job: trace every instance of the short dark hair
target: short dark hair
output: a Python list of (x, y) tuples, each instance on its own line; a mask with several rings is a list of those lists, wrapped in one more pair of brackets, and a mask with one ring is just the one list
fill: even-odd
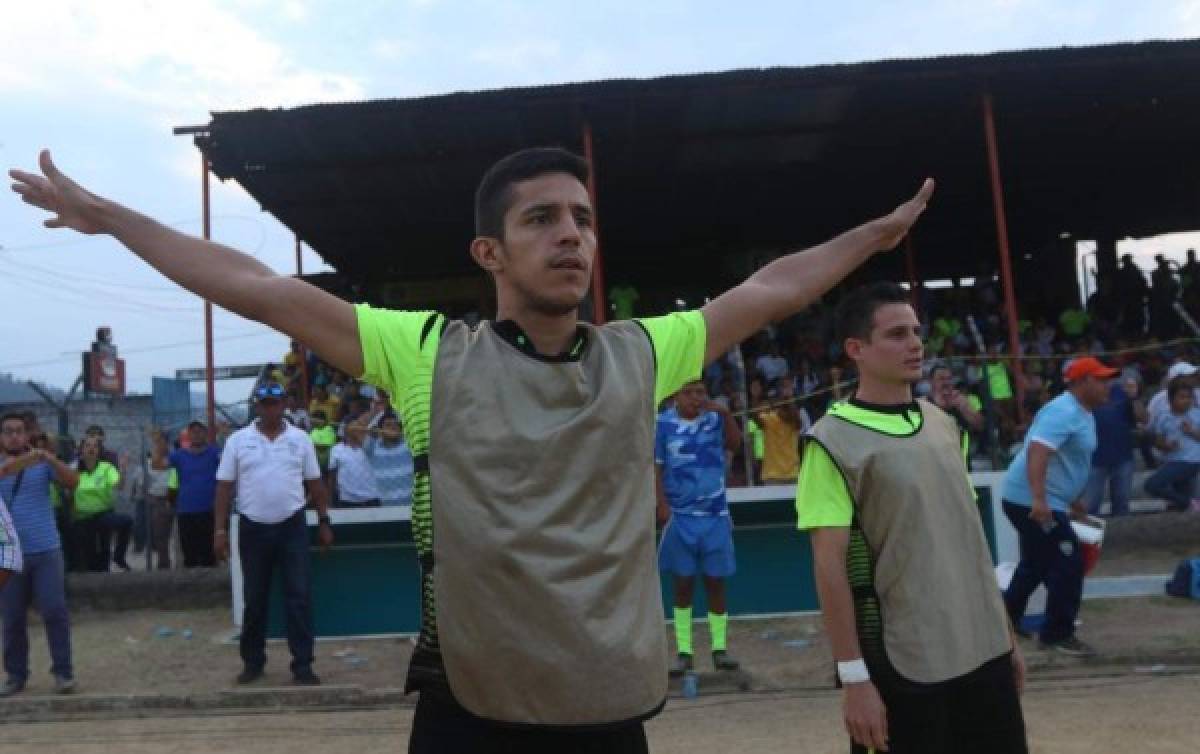
[(586, 185), (589, 177), (588, 164), (584, 159), (573, 153), (558, 147), (539, 147), (521, 150), (504, 157), (489, 168), (478, 185), (475, 196), (475, 235), (503, 239), (504, 217), (513, 202), (513, 184), (529, 180), (549, 173), (567, 173)]
[(0, 415), (0, 428), (4, 424), (10, 421), (20, 421), (23, 429), (25, 426), (25, 420), (22, 412), (8, 411)]
[(105, 431), (100, 425), (93, 424), (86, 428), (85, 435), (96, 434), (96, 435), (105, 436)]
[(839, 345), (849, 338), (869, 340), (874, 324), (874, 315), (879, 308), (888, 304), (910, 304), (909, 294), (900, 286), (892, 282), (882, 281), (857, 287), (844, 295), (837, 307), (835, 318), (835, 333)]
[(395, 412), (391, 411), (386, 411), (381, 414), (379, 421), (380, 426), (384, 421), (393, 420), (400, 421), (398, 416)]

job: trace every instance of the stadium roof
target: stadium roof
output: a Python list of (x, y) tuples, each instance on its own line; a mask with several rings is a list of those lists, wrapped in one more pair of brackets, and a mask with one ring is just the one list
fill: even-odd
[[(1051, 255), (1060, 271), (1073, 270), (1059, 237), (1112, 239), (1194, 229), (1200, 216), (1200, 40), (1164, 41), (812, 67), (748, 70), (449, 94), (422, 98), (215, 113), (206, 134), (196, 138), (219, 178), (234, 180), (351, 281), (395, 277), (418, 280), (471, 274), (472, 193), (483, 171), (498, 157), (525, 146), (556, 144), (581, 152), (584, 123), (593, 131), (600, 233), (609, 281), (652, 285), (705, 271), (715, 290), (744, 275), (759, 254), (818, 241), (894, 206), (931, 174), (939, 180), (938, 196), (914, 236), (922, 276), (971, 275), (998, 259), (981, 105), (984, 92), (993, 95), (1001, 170), (1018, 278), (1044, 273)], [(876, 273), (903, 276), (903, 258), (899, 254), (873, 263)]]

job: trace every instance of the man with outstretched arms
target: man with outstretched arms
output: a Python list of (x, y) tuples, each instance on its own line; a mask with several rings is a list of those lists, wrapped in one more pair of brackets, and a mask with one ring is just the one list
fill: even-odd
[(409, 745), (412, 752), (510, 751), (637, 752), (647, 749), (642, 722), (662, 708), (666, 692), (667, 649), (655, 554), (653, 449), (656, 406), (716, 358), (769, 323), (797, 312), (879, 251), (894, 247), (918, 218), (933, 190), (932, 180), (896, 210), (815, 247), (780, 258), (700, 310), (595, 327), (578, 321), (577, 310), (589, 287), (597, 243), (585, 161), (561, 149), (539, 148), (508, 155), (486, 173), (477, 189), (471, 257), (495, 280), (498, 319), (472, 328), (432, 312), (391, 311), (349, 304), (298, 279), (276, 274), (255, 259), (219, 244), (194, 239), (82, 188), (58, 171), (47, 152), (40, 156), (41, 175), (13, 170), (14, 188), (26, 202), (53, 213), (46, 226), (112, 235), (171, 280), (235, 313), (267, 324), (312, 347), (327, 363), (389, 391), (414, 455), (413, 529), (422, 571), (422, 631), (409, 668), (407, 688), (421, 692)]

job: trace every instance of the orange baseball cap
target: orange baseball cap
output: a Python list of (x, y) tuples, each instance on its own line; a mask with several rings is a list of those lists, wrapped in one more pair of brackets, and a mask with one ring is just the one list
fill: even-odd
[(1071, 361), (1064, 370), (1063, 375), (1068, 382), (1074, 382), (1089, 377), (1095, 377), (1101, 379), (1111, 378), (1119, 374), (1119, 369), (1108, 367), (1093, 356), (1084, 356)]

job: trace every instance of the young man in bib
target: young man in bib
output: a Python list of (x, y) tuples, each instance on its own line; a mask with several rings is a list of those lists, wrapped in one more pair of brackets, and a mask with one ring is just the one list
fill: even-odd
[(737, 422), (728, 409), (709, 400), (703, 380), (697, 379), (686, 384), (676, 395), (674, 405), (659, 415), (655, 442), (656, 486), (659, 524), (665, 524), (659, 548), (659, 569), (673, 575), (674, 595), (673, 615), (678, 658), (668, 669), (673, 678), (693, 669), (692, 614), (695, 576), (702, 575), (706, 593), (713, 665), (716, 670), (736, 670), (740, 665), (727, 653), (727, 614), (725, 582), (736, 570), (732, 524), (727, 503), (725, 481), (726, 452), (735, 452), (743, 440)]
[(325, 362), (387, 390), (403, 422), (414, 458), (413, 530), (422, 569), (423, 628), (409, 668), (407, 689), (420, 691), (410, 742), (412, 752), (645, 752), (643, 721), (661, 709), (666, 695), (667, 648), (655, 560), (653, 449), (656, 407), (712, 361), (765, 326), (805, 307), (877, 252), (894, 247), (914, 223), (934, 190), (932, 181), (894, 211), (811, 249), (779, 258), (700, 310), (595, 327), (578, 321), (578, 309), (589, 288), (597, 244), (585, 162), (564, 150), (540, 148), (515, 153), (494, 164), (477, 188), (471, 258), (494, 278), (498, 319), (472, 328), (432, 312), (389, 311), (347, 303), (298, 279), (277, 274), (250, 256), (184, 234), (85, 190), (57, 170), (46, 151), (40, 157), (42, 175), (13, 170), (14, 189), (27, 203), (53, 213), (46, 225), (111, 235), (176, 283), (238, 314), (268, 324), (311, 347)]
[(1022, 754), (1027, 751), (1019, 695), (1025, 665), (1011, 634), (965, 462), (966, 440), (954, 419), (927, 401), (913, 401), (912, 385), (922, 377), (922, 346), (919, 323), (906, 292), (892, 283), (880, 283), (847, 293), (837, 313), (838, 338), (859, 372), (858, 388), (848, 401), (835, 403), (815, 426), (805, 450), (797, 492), (798, 527), (810, 531), (817, 584), (825, 624), (844, 691), (844, 719), (854, 753), (885, 749), (893, 754)]

